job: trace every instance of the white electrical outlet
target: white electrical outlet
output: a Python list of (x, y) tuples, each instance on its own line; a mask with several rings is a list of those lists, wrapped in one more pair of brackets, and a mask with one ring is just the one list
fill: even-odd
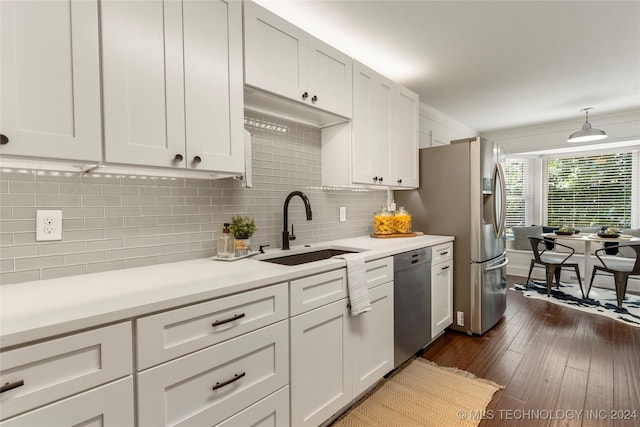
[(340, 207), (339, 208), (339, 221), (342, 222), (346, 222), (346, 207), (342, 206)]
[(457, 325), (460, 326), (464, 326), (464, 312), (460, 311), (457, 311)]
[(36, 241), (51, 241), (62, 240), (62, 210), (36, 210)]

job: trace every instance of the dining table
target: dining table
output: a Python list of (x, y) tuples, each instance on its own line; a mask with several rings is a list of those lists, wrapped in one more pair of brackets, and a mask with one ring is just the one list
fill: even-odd
[(569, 241), (580, 242), (584, 244), (584, 264), (583, 281), (587, 284), (590, 278), (587, 274), (591, 274), (592, 266), (592, 242), (606, 242), (619, 244), (624, 243), (631, 243), (640, 242), (640, 238), (629, 235), (622, 234), (602, 237), (603, 236), (596, 233), (590, 233), (558, 234), (554, 232), (542, 233), (541, 237), (545, 239), (553, 239)]

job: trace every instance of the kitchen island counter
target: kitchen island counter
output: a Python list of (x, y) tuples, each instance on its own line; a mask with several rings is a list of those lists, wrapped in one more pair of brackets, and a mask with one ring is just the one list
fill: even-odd
[[(248, 258), (227, 262), (206, 258), (195, 260), (95, 273), (15, 284), (3, 285), (0, 289), (0, 348), (4, 349), (29, 342), (97, 326), (134, 318), (173, 308), (196, 303), (344, 267), (347, 263), (341, 259), (331, 259), (293, 266), (285, 266)], [(308, 247), (337, 246), (363, 250), (365, 262), (428, 246), (432, 246), (454, 240), (451, 236), (426, 235), (409, 238), (378, 239), (365, 236), (293, 247), (291, 251)], [(287, 251), (275, 249), (267, 252), (287, 255)]]

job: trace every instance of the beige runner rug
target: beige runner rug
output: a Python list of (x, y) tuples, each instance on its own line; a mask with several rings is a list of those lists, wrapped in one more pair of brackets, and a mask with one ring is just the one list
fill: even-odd
[(416, 358), (406, 364), (390, 377), (379, 384), (367, 395), (333, 423), (330, 427), (403, 427), (418, 426), (423, 427), (432, 426), (436, 427), (451, 426), (477, 426), (481, 420), (481, 415), (491, 400), (494, 393), (503, 387), (491, 381), (478, 378), (471, 373), (454, 368), (441, 367), (424, 359)]

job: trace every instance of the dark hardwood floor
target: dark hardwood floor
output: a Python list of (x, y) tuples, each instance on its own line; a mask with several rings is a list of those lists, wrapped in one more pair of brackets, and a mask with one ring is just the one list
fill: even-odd
[[(468, 371), (480, 377), (492, 380), (505, 387), (494, 395), (479, 426), (640, 426), (640, 329), (603, 317), (566, 308), (544, 301), (528, 299), (518, 292), (507, 289), (507, 310), (502, 320), (491, 330), (481, 337), (448, 331), (425, 350), (422, 356), (442, 366), (451, 366)], [(524, 283), (524, 278), (508, 277), (509, 287), (515, 282)]]

